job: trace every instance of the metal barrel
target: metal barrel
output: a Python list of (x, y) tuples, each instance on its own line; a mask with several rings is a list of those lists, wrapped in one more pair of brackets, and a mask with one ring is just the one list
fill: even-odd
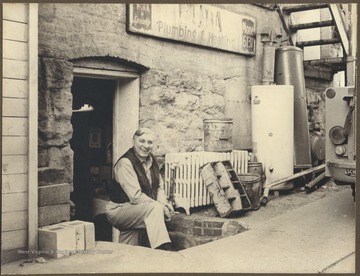
[(204, 151), (227, 152), (233, 150), (232, 136), (233, 132), (233, 120), (228, 118), (222, 119), (203, 119), (204, 135)]

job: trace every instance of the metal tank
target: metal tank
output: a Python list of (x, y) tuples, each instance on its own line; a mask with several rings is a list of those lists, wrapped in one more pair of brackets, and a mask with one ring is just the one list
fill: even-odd
[[(264, 188), (273, 182), (282, 178), (292, 175), (294, 171), (293, 161), (294, 153), (294, 118), (293, 113), (294, 109), (293, 100), (293, 86), (287, 85), (260, 85), (251, 87), (251, 103), (253, 152), (256, 154), (255, 161), (262, 163), (266, 179), (264, 184)], [(288, 182), (275, 187), (273, 190), (284, 190), (293, 188), (293, 182)]]
[(303, 61), (303, 52), (300, 48), (292, 46), (287, 46), (276, 49), (275, 54), (275, 83), (278, 85), (292, 85), (294, 88), (294, 140), (294, 168), (301, 169), (312, 167), (310, 139), (307, 110), (306, 94)]
[(246, 150), (251, 148), (251, 129), (250, 106), (249, 93), (246, 87), (241, 80), (234, 78), (226, 81), (226, 87), (224, 95), (225, 104), (224, 109), (224, 115), (228, 118), (232, 118), (233, 122), (233, 135), (232, 139), (233, 143), (233, 149), (240, 150), (246, 149)]

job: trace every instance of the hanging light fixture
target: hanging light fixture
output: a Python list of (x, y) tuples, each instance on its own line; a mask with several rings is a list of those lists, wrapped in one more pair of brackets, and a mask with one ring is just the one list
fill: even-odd
[(76, 110), (72, 110), (72, 112), (87, 112), (94, 111), (94, 107), (89, 104), (84, 104), (81, 108)]

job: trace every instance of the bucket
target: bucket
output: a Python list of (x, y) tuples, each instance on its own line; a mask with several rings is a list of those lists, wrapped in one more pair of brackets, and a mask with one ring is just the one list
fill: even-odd
[(203, 123), (204, 131), (204, 150), (206, 151), (223, 152), (227, 152), (233, 150), (232, 136), (233, 128), (233, 120), (228, 118), (224, 119), (204, 119)]
[(248, 162), (248, 173), (257, 174), (261, 176), (262, 176), (263, 172), (262, 165), (262, 163), (258, 162)]
[(239, 174), (238, 176), (245, 189), (248, 196), (252, 205), (252, 210), (256, 210), (260, 208), (260, 200), (262, 193), (262, 185), (261, 178), (259, 174), (251, 173), (246, 173), (244, 174)]
[(263, 171), (262, 163), (258, 162), (248, 162), (248, 173), (255, 174), (256, 174), (260, 175), (261, 179), (262, 186), (265, 181), (265, 175)]

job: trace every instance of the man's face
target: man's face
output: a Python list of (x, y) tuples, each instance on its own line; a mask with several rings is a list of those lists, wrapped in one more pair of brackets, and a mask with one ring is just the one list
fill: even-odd
[(135, 136), (133, 140), (133, 143), (135, 151), (138, 156), (143, 158), (147, 158), (151, 152), (153, 147), (154, 137), (151, 133), (144, 133), (143, 135), (139, 136)]

